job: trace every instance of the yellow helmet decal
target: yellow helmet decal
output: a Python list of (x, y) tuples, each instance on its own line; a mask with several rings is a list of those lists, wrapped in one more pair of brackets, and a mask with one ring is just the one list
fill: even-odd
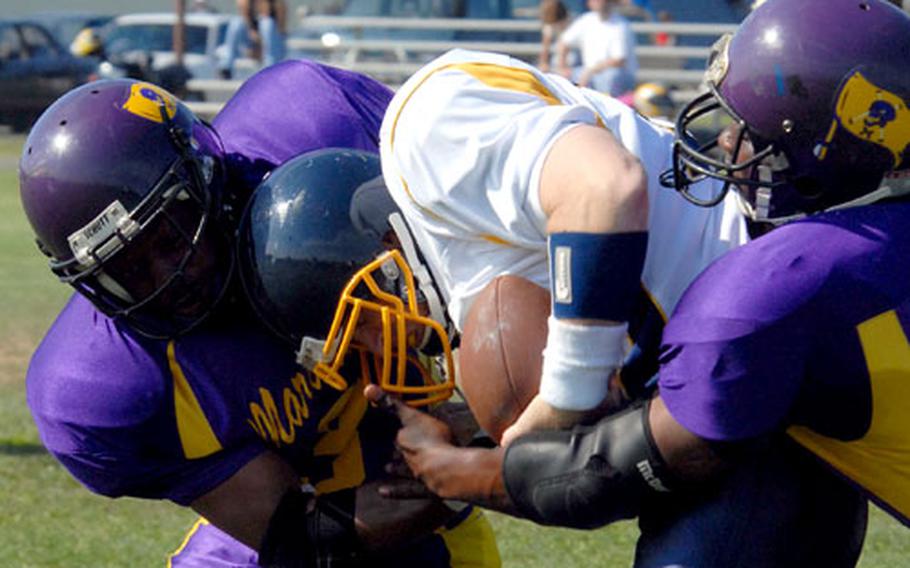
[(855, 136), (889, 150), (893, 157), (895, 167), (900, 163), (902, 154), (910, 143), (910, 111), (899, 96), (875, 85), (869, 81), (860, 73), (856, 72), (845, 82), (839, 94), (834, 117), (824, 144), (817, 152), (819, 160), (825, 160), (828, 145), (832, 140), (839, 125)]
[(141, 82), (131, 85), (130, 96), (123, 106), (124, 110), (141, 117), (159, 123), (163, 122), (161, 110), (163, 104), (169, 118), (173, 118), (177, 111), (177, 101), (172, 95), (163, 89), (150, 83)]

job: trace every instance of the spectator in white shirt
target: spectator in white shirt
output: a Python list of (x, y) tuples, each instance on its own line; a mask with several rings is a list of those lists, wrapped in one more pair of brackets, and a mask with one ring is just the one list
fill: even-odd
[[(635, 38), (628, 21), (615, 8), (620, 4), (620, 0), (588, 0), (588, 11), (573, 22), (561, 35), (557, 48), (559, 60), (559, 72), (574, 81), (580, 86), (587, 87), (616, 97), (634, 88), (638, 64), (635, 54)], [(574, 70), (568, 66), (568, 53), (571, 48), (578, 48), (581, 53), (581, 67)]]

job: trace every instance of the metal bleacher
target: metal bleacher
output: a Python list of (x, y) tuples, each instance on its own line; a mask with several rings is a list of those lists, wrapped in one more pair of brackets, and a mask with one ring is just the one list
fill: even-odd
[[(443, 18), (437, 19), (319, 16), (309, 16), (302, 19), (294, 36), (288, 38), (287, 47), (290, 55), (307, 57), (342, 68), (370, 75), (395, 89), (428, 60), (453, 48), (458, 48), (505, 53), (533, 63), (539, 51), (538, 35), (540, 23), (536, 20), (470, 20)], [(722, 34), (736, 29), (734, 24), (716, 24), (669, 22), (632, 22), (632, 28), (639, 38), (648, 38), (660, 32), (673, 35), (679, 44), (658, 46), (640, 40), (636, 50), (640, 65), (638, 76), (639, 82), (656, 81), (676, 86), (677, 103), (691, 99), (702, 79), (703, 64), (709, 53), (709, 47), (685, 45), (681, 38), (692, 37), (704, 38), (699, 43), (706, 45)], [(203, 100), (189, 103), (195, 112), (209, 116), (215, 115), (223, 103), (242, 83), (238, 80), (191, 79), (186, 87)], [(493, 32), (496, 37), (534, 38), (502, 41), (419, 39), (388, 39), (375, 37), (393, 35), (396, 30), (410, 30), (450, 32)]]

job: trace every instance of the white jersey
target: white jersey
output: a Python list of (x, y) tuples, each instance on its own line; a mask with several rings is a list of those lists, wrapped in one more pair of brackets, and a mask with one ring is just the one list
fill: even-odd
[(381, 131), (382, 174), (394, 200), (401, 209), (442, 292), (453, 321), (460, 331), (473, 299), (496, 275), (515, 274), (550, 289), (546, 219), (539, 202), (540, 167), (555, 140), (580, 123), (607, 127), (629, 151), (639, 157), (648, 173), (649, 211), (649, 239), (643, 275), (643, 285), (662, 314), (668, 315), (689, 283), (713, 259), (748, 240), (745, 223), (731, 194), (720, 207), (708, 208), (693, 206), (672, 190), (661, 187), (657, 175), (671, 166), (672, 134), (650, 122), (619, 101), (593, 91), (577, 87), (558, 76), (546, 74), (514, 58), (498, 54), (453, 50), (423, 67), (398, 90), (385, 115)]

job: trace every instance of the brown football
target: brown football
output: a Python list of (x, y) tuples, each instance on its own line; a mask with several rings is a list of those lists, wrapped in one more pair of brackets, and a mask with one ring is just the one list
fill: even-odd
[(498, 442), (504, 430), (513, 423), (538, 391), (542, 361), (542, 352), (546, 342), (547, 330), (547, 318), (550, 312), (550, 296), (548, 291), (521, 277), (506, 275), (496, 278), (487, 285), (474, 302), (466, 318), (458, 356), (461, 389), (480, 426)]

